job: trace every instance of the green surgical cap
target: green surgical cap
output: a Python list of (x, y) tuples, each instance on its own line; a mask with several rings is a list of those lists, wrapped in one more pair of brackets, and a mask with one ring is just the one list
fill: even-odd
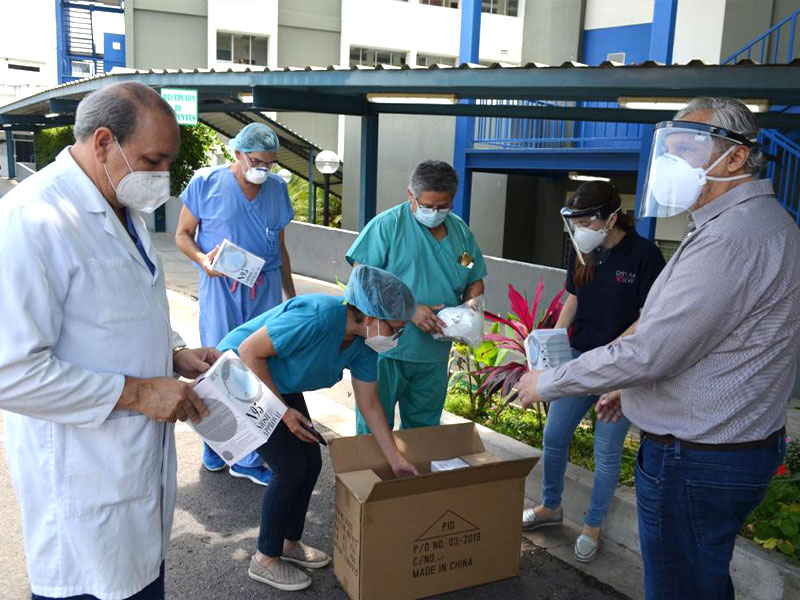
[(344, 295), (345, 300), (348, 304), (357, 308), (366, 315), (383, 320), (408, 320), (412, 318), (416, 309), (416, 301), (410, 289), (396, 276), (384, 270), (366, 265), (359, 265), (352, 270)]
[(246, 126), (231, 140), (230, 145), (232, 149), (242, 152), (277, 152), (280, 146), (279, 141), (277, 136), (269, 127), (262, 123), (251, 123)]

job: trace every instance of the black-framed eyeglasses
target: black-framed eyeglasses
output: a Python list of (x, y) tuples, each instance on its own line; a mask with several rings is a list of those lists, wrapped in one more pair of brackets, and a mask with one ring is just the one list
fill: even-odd
[(386, 322), (388, 326), (389, 326), (393, 333), (391, 337), (392, 340), (396, 340), (403, 334), (405, 329), (405, 325), (402, 326), (398, 328), (393, 327), (390, 323)]
[(270, 170), (276, 165), (277, 165), (277, 161), (265, 162), (247, 155), (250, 166), (256, 168), (264, 168)]

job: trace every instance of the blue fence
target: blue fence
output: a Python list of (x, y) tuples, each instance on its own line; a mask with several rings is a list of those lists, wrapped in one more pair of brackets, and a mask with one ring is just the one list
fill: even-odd
[(793, 59), (796, 37), (797, 23), (800, 16), (800, 9), (798, 9), (740, 49), (723, 60), (720, 64), (734, 64), (741, 59), (749, 59), (764, 64), (777, 64), (781, 62), (789, 63)]
[(800, 147), (790, 139), (775, 130), (761, 130), (759, 139), (766, 152), (775, 158), (768, 163), (767, 176), (772, 180), (776, 195), (779, 201), (786, 209), (794, 219), (796, 223), (800, 225), (800, 163)]

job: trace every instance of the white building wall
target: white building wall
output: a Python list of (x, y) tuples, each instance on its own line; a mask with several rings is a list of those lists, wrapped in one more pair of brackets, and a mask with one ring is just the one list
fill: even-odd
[(673, 63), (684, 64), (694, 59), (699, 59), (708, 64), (717, 64), (720, 59), (726, 3), (726, 0), (679, 0), (677, 13), (673, 52)]
[(260, 0), (256, 2), (252, 0), (208, 0), (208, 68), (219, 69), (226, 69), (232, 67), (234, 63), (217, 60), (217, 31), (223, 31), (256, 36), (268, 36), (268, 67), (277, 68), (278, 64), (277, 54), (278, 48), (277, 36), (278, 32), (278, 12), (279, 4), (278, 0)]
[[(586, 0), (584, 28), (588, 30), (649, 23), (653, 21), (654, 0)], [(692, 0), (701, 4), (707, 0)]]

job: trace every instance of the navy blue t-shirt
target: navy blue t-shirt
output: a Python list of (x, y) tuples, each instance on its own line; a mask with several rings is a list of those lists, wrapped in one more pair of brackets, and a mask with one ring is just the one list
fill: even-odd
[(633, 229), (628, 231), (623, 239), (611, 250), (605, 260), (595, 267), (594, 276), (590, 282), (578, 287), (574, 284), (573, 273), (575, 257), (574, 249), (570, 254), (566, 279), (566, 290), (577, 297), (577, 309), (570, 341), (573, 348), (585, 352), (613, 341), (637, 319), (651, 286), (666, 264), (661, 253), (653, 242), (640, 236)]

